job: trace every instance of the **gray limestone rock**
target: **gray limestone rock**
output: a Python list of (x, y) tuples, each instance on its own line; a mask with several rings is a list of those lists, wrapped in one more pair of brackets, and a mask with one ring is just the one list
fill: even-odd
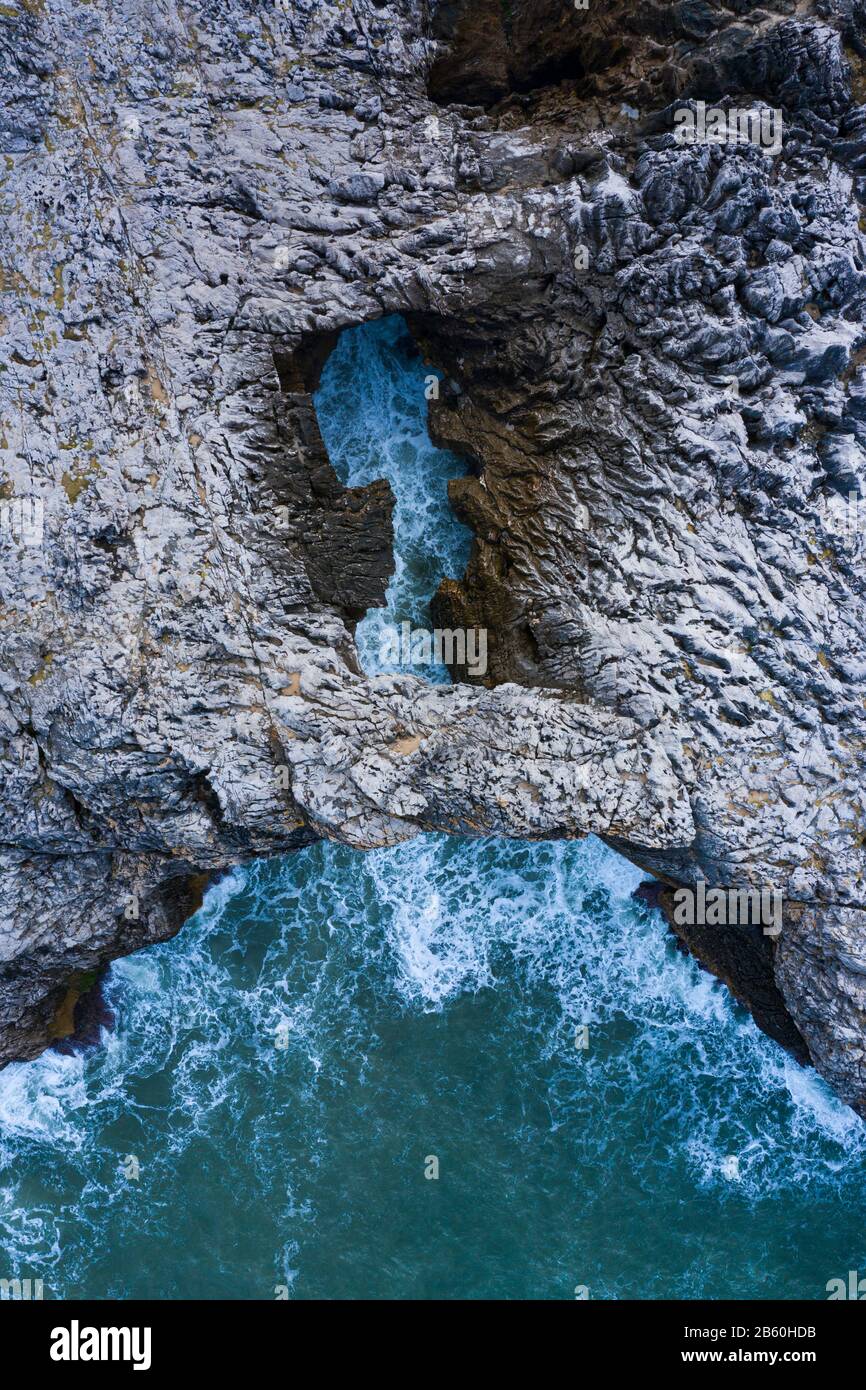
[[(86, 972), (179, 929), (209, 876), (252, 856), (283, 853), (325, 835), (361, 848), (395, 843), (426, 830), (535, 837), (597, 834), (669, 884), (770, 885), (785, 894), (785, 931), (767, 948), (743, 950), (744, 975), (779, 993), (815, 1065), (845, 1099), (865, 1114), (864, 579), (866, 434), (864, 5), (856, 0), (718, 7), (595, 0), (585, 12), (545, 0), (469, 9), (464, 0), (281, 0), (274, 5), (18, 0), (0, 14), (2, 233), (0, 300), (0, 819), (0, 1061), (35, 1055), (58, 1031), (58, 1011)], [(433, 435), (468, 459), (451, 499), (477, 537), (466, 576), (441, 586), (436, 613), (489, 628), (491, 667), (483, 682), (432, 688), (414, 676), (367, 678), (354, 653), (354, 623), (382, 598), (393, 563), (389, 486), (342, 488), (324, 449), (310, 393), (340, 330), (397, 311), (451, 384), (430, 411)], [(748, 140), (680, 142), (677, 124), (701, 103), (782, 114), (783, 146), (774, 154)], [(723, 972), (748, 1003), (732, 951)]]

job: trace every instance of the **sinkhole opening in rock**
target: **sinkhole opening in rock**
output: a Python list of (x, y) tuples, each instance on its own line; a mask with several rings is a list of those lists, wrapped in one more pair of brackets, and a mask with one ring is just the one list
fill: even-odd
[(371, 606), (355, 628), (359, 661), (367, 675), (406, 671), (435, 683), (447, 682), (449, 669), (458, 679), (483, 678), (486, 670), (486, 635), (477, 630), (447, 638), (431, 614), (431, 603), (443, 579), (462, 576), (471, 554), (472, 532), (456, 518), (449, 501), (448, 482), (466, 473), (466, 461), (430, 441), (428, 407), (447, 387), (440, 373), (424, 361), (404, 318), (393, 316), (344, 330), (320, 370), (313, 396), (319, 428), (331, 463), (342, 484), (358, 491), (385, 480), (393, 495), (393, 569), (383, 606)]

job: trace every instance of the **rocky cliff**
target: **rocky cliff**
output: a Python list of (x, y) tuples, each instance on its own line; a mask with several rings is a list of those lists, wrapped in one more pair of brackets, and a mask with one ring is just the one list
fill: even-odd
[[(627, 3), (623, 0), (429, 0), (178, 4), (171, 0), (23, 0), (0, 8), (3, 261), (0, 303), (0, 572), (2, 576), (0, 1061), (35, 1055), (55, 1036), (85, 973), (177, 930), (214, 872), (253, 856), (286, 852), (325, 835), (365, 849), (431, 830), (533, 837), (597, 834), (667, 883), (771, 886), (785, 894), (785, 929), (754, 951), (687, 943), (754, 1008), (771, 992), (783, 1042), (803, 1048), (843, 1098), (866, 1114), (866, 903), (863, 800), (866, 645), (861, 494), (866, 486), (866, 350), (863, 204), (866, 199), (866, 13), (859, 0)], [(389, 487), (342, 488), (323, 447), (310, 392), (341, 329), (397, 311), (448, 381), (430, 411), (433, 435), (468, 459), (451, 501), (477, 537), (467, 574), (442, 583), (436, 614), (488, 627), (492, 666), (484, 682), (432, 688), (413, 676), (366, 678), (354, 655), (353, 624), (382, 597), (392, 565)], [(682, 143), (675, 127), (699, 103), (778, 112), (784, 131), (777, 153), (750, 141)]]

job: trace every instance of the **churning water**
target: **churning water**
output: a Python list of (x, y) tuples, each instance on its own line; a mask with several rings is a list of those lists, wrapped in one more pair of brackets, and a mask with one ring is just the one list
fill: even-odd
[[(389, 657), (387, 637), (405, 621), (412, 629), (430, 627), (429, 603), (442, 577), (460, 578), (466, 568), (471, 548), (471, 531), (456, 520), (448, 500), (447, 481), (463, 471), (459, 458), (432, 445), (427, 430), (427, 392), (439, 378), (423, 365), (400, 317), (344, 333), (327, 365), (315, 403), (322, 433), (333, 464), (346, 485), (361, 486), (384, 476), (390, 482), (396, 501), (393, 515), (395, 571), (387, 592), (385, 608), (371, 609), (355, 631), (360, 662), (368, 674), (406, 670)], [(443, 666), (412, 664), (411, 673), (441, 684), (449, 679)]]
[[(0, 1072), (0, 1277), (43, 1278), (46, 1297), (542, 1298), (571, 1300), (582, 1286), (594, 1297), (824, 1297), (827, 1280), (866, 1267), (866, 1129), (822, 1084), (761, 1035), (720, 986), (672, 947), (660, 918), (630, 897), (641, 875), (596, 842), (543, 844), (424, 836), (393, 850), (363, 854), (328, 844), (235, 871), (210, 891), (201, 910), (175, 940), (113, 965), (108, 992), (119, 1021), (100, 1049), (73, 1056), (50, 1055)], [(444, 481), (460, 462), (431, 448), (423, 428), (425, 367), (407, 351), (402, 323), (392, 320), (344, 334), (327, 367), (317, 404), (331, 455), (349, 482), (387, 473), (397, 490), (400, 564), (389, 594), (390, 616), (419, 622), (439, 577), (462, 570), (467, 540), (447, 511)], [(374, 617), (359, 640), (369, 670), (376, 662)]]

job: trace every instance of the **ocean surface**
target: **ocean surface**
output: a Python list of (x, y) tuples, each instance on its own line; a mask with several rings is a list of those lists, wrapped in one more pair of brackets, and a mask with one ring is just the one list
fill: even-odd
[[(422, 836), (393, 850), (363, 854), (328, 844), (237, 870), (214, 887), (178, 938), (113, 965), (106, 990), (118, 1021), (99, 1048), (68, 1057), (54, 1053), (0, 1071), (0, 1277), (43, 1279), (45, 1297), (414, 1299), (826, 1298), (826, 1281), (866, 1267), (866, 1128), (817, 1080), (764, 1037), (717, 983), (674, 949), (661, 918), (631, 898), (641, 874), (597, 842), (544, 844)], [(459, 459), (432, 448), (426, 434), (425, 367), (411, 351), (400, 319), (344, 333), (325, 371), (316, 406), (335, 466), (350, 483), (387, 475), (397, 494), (398, 565), (384, 621), (426, 622), (426, 605), (440, 578), (462, 572), (470, 538), (447, 509), (446, 480), (462, 471)], [(357, 642), (367, 671), (380, 669), (381, 613), (362, 623)]]

